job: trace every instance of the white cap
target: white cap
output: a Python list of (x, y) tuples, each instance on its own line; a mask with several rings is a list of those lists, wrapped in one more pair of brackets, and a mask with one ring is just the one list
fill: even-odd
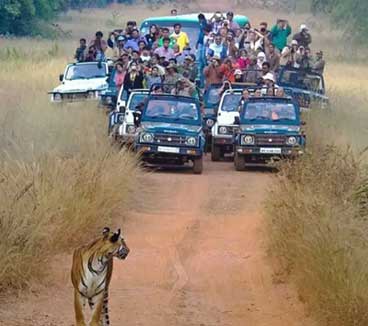
[(234, 73), (234, 75), (241, 75), (242, 73), (242, 71), (240, 69), (236, 69)]
[(296, 40), (292, 40), (291, 45), (298, 45), (298, 41)]
[(264, 81), (265, 80), (272, 80), (270, 81), (275, 82), (275, 79), (273, 74), (272, 73), (268, 73), (262, 77)]
[(309, 30), (306, 24), (301, 24), (300, 27), (300, 31), (307, 30), (308, 31)]
[(257, 56), (257, 58), (261, 58), (261, 57), (265, 58), (266, 56), (264, 52), (259, 52)]

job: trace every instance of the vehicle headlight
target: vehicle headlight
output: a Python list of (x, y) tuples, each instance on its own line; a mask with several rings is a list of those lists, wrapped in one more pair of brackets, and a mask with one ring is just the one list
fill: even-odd
[(145, 133), (141, 134), (140, 138), (142, 142), (150, 143), (153, 142), (153, 135), (150, 133)]
[(293, 136), (289, 137), (288, 136), (287, 143), (286, 141), (287, 145), (291, 145), (292, 146), (297, 144), (297, 138)]
[(195, 146), (197, 142), (197, 141), (195, 137), (187, 137), (185, 143), (190, 146)]
[(250, 145), (254, 144), (254, 140), (255, 140), (253, 136), (249, 135), (243, 135), (241, 138), (241, 143), (246, 145)]
[(210, 119), (209, 118), (206, 122), (206, 124), (208, 127), (212, 127), (214, 124), (214, 120)]
[(228, 128), (223, 126), (219, 127), (219, 133), (222, 134), (227, 134), (228, 132)]
[(56, 101), (61, 101), (62, 99), (62, 95), (58, 93), (57, 93), (53, 95), (53, 100)]
[(112, 102), (112, 97), (111, 96), (107, 96), (106, 99), (106, 103), (111, 104)]
[[(136, 131), (136, 127), (132, 125), (128, 125), (126, 129), (127, 133), (130, 134), (134, 134)], [(150, 135), (149, 133), (148, 135)]]

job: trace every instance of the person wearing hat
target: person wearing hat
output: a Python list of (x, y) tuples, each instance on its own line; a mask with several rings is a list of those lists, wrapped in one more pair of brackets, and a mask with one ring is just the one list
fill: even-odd
[(324, 71), (325, 65), (325, 60), (323, 58), (323, 53), (322, 51), (318, 51), (316, 54), (316, 59), (314, 63), (312, 65), (312, 70), (322, 75)]
[(169, 84), (165, 86), (165, 92), (170, 93), (175, 86), (180, 77), (182, 77), (178, 72), (177, 66), (173, 64), (169, 64), (166, 68), (166, 71), (164, 76), (164, 80), (165, 84)]
[(225, 18), (221, 12), (219, 11), (218, 11), (214, 13), (214, 15), (208, 20), (211, 22), (212, 26), (212, 31), (216, 34), (218, 34), (223, 25), (223, 21)]
[(171, 94), (174, 95), (181, 96), (185, 96), (192, 97), (196, 91), (196, 87), (194, 83), (193, 83), (189, 80), (188, 79), (181, 76), (180, 76), (176, 84), (176, 87), (171, 90)]
[(226, 17), (228, 21), (228, 25), (230, 29), (234, 31), (240, 28), (239, 24), (233, 20), (234, 18), (234, 13), (232, 11), (228, 11), (230, 12), (227, 12)]
[(243, 81), (243, 74), (241, 70), (239, 69), (235, 69), (234, 74), (234, 81), (238, 83), (244, 82)]
[(312, 42), (312, 38), (308, 28), (305, 24), (303, 24), (300, 26), (300, 30), (298, 33), (294, 34), (293, 39), (297, 41), (299, 46), (303, 46), (305, 48), (309, 47)]
[(196, 63), (195, 65), (195, 60), (192, 55), (187, 55), (189, 56), (186, 56), (182, 65), (180, 66), (179, 71), (183, 76), (185, 75), (190, 81), (194, 82), (196, 78), (198, 73), (198, 69)]
[(183, 51), (185, 47), (189, 45), (190, 43), (189, 37), (188, 37), (187, 33), (183, 32), (181, 29), (182, 27), (180, 23), (176, 23), (175, 25), (174, 23), (174, 31), (171, 35), (170, 37), (174, 39), (177, 45), (178, 44), (180, 48), (180, 51)]
[(116, 41), (114, 42), (114, 46), (112, 50), (113, 51), (113, 55), (112, 56), (113, 60), (116, 60), (122, 56), (126, 52), (124, 48), (126, 40), (125, 36), (121, 35), (120, 35), (116, 37)]
[(292, 31), (290, 26), (287, 20), (282, 19), (278, 19), (276, 24), (272, 27), (271, 32), (272, 42), (279, 51), (282, 51), (283, 49), (287, 44), (287, 40)]

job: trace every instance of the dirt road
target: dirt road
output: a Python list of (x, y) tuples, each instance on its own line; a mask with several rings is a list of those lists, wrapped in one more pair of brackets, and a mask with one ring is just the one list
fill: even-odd
[[(154, 173), (147, 176), (155, 191), (145, 208), (126, 214), (124, 232), (131, 252), (126, 262), (116, 261), (110, 293), (111, 326), (124, 325), (170, 326), (174, 325), (187, 326), (276, 326), (313, 325), (304, 315), (303, 307), (298, 301), (290, 286), (274, 281), (274, 273), (265, 249), (261, 203), (272, 177), (269, 171), (234, 172), (231, 162), (215, 163), (206, 161), (204, 175), (197, 176), (185, 171), (174, 171)], [(57, 275), (58, 283), (26, 298), (16, 306), (10, 303), (0, 309), (0, 324), (10, 326), (16, 325), (63, 326), (73, 326), (72, 290), (69, 280), (70, 260), (61, 257)]]

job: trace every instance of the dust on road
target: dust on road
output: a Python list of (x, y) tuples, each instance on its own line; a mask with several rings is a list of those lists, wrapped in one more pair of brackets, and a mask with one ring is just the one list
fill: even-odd
[[(235, 172), (231, 162), (213, 163), (206, 159), (204, 174), (199, 176), (186, 171), (174, 171), (153, 173), (147, 176), (155, 192), (143, 208), (125, 214), (124, 233), (131, 252), (126, 262), (116, 261), (110, 291), (111, 325), (184, 326), (295, 326), (312, 326), (290, 285), (274, 282), (272, 265), (266, 254), (261, 205), (272, 175), (269, 171)], [(40, 293), (30, 295), (16, 306), (11, 303), (0, 309), (0, 325), (72, 326), (73, 322), (72, 289), (69, 279), (70, 257), (60, 259), (57, 277), (59, 281)]]

